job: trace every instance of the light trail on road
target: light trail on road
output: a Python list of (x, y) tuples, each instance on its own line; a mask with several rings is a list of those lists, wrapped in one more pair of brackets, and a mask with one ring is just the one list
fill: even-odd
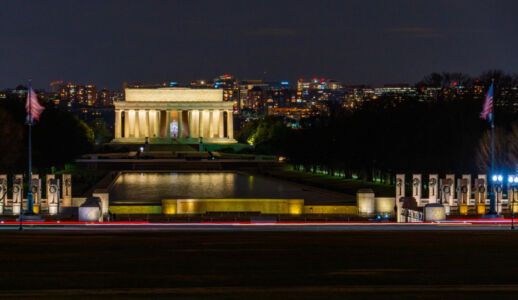
[[(510, 230), (511, 221), (507, 219), (488, 220), (482, 219), (456, 219), (447, 221), (433, 222), (399, 223), (393, 222), (350, 222), (346, 221), (334, 222), (325, 222), (321, 221), (315, 222), (221, 222), (157, 223), (144, 221), (126, 222), (87, 222), (65, 221), (23, 222), (23, 230), (60, 230), (65, 231), (69, 230), (76, 231), (186, 231), (348, 231), (352, 230), (379, 231), (385, 231), (396, 230), (400, 231), (431, 230)], [(0, 230), (19, 230), (21, 223), (14, 221), (0, 221)]]

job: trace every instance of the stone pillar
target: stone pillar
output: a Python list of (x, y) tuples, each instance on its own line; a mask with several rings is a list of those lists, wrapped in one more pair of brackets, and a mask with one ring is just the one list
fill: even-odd
[(139, 123), (140, 133), (139, 133), (141, 138), (145, 138), (147, 136), (146, 133), (146, 125), (147, 127), (145, 116), (146, 111), (144, 110), (139, 110)]
[(212, 128), (213, 135), (211, 136), (214, 138), (218, 138), (219, 136), (219, 111), (217, 110), (213, 110)]
[(232, 110), (228, 111), (227, 112), (227, 131), (228, 137), (229, 139), (233, 139), (234, 135), (233, 134), (233, 115)]
[(208, 133), (208, 138), (213, 138), (214, 136), (214, 130), (213, 126), (214, 120), (214, 112), (213, 110), (209, 110), (209, 120), (208, 124), (209, 128)]
[(155, 128), (156, 128), (155, 124), (156, 120), (156, 115), (154, 112), (154, 110), (148, 110), (148, 114), (149, 122), (148, 126), (149, 130), (149, 138), (153, 138), (156, 137)]
[(33, 212), (35, 213), (39, 213), (40, 208), (41, 196), (41, 181), (39, 177), (39, 174), (32, 174), (32, 183), (33, 203)]
[(71, 174), (63, 174), (62, 177), (62, 182), (63, 186), (62, 191), (62, 200), (63, 206), (72, 206), (72, 185)]
[(484, 215), (486, 212), (486, 206), (487, 184), (487, 176), (484, 174), (479, 174), (478, 177), (475, 182), (475, 200), (477, 207), (477, 213), (480, 215)]
[(155, 133), (156, 137), (161, 137), (161, 132), (160, 128), (161, 120), (161, 111), (159, 110), (157, 111), (155, 111)]
[(395, 194), (396, 196), (395, 198), (396, 206), (397, 222), (404, 222), (405, 220), (401, 214), (402, 210), (402, 203), (400, 200), (405, 197), (405, 174), (396, 174), (396, 190)]
[(53, 174), (47, 174), (46, 176), (45, 189), (45, 193), (46, 201), (42, 201), (41, 204), (41, 208), (44, 209), (48, 209), (49, 199), (51, 194), (50, 187), (50, 181), (53, 179), (55, 179), (55, 175)]
[(461, 178), (460, 177), (457, 181), (457, 197), (458, 201), (459, 213), (462, 215), (467, 215), (468, 213), (469, 196), (468, 195), (468, 183), (467, 179)]
[(13, 200), (12, 198), (13, 204), (13, 215), (18, 215), (21, 213), (21, 209), (23, 197), (23, 175), (21, 174), (16, 174), (13, 183)]
[(59, 201), (59, 180), (54, 177), (54, 175), (49, 175), (47, 176), (52, 176), (52, 178), (47, 177), (47, 204), (49, 215), (57, 215), (58, 213)]
[(166, 110), (166, 125), (165, 123), (166, 129), (166, 138), (170, 139), (171, 137), (170, 122), (171, 124), (170, 119), (170, 112), (171, 114), (170, 110)]
[(422, 205), (421, 201), (422, 193), (422, 175), (420, 174), (413, 174), (412, 181), (412, 197), (414, 197), (418, 205), (420, 206)]
[(135, 110), (135, 116), (134, 121), (135, 119), (134, 130), (134, 137), (138, 138), (141, 137), (140, 132), (141, 129), (139, 128), (141, 127), (140, 120), (140, 110)]
[(198, 138), (200, 137), (199, 132), (199, 110), (193, 110), (192, 117), (193, 115), (193, 136), (194, 138)]
[(1, 176), (0, 174), (0, 214), (4, 214), (4, 207), (7, 206), (7, 175), (2, 174)]
[(494, 184), (493, 187), (493, 191), (495, 194), (495, 207), (496, 211), (499, 215), (502, 213), (503, 205), (503, 201), (502, 203), (503, 197), (503, 183), (499, 185)]
[(218, 137), (220, 138), (224, 138), (224, 111), (220, 110), (219, 111), (219, 126), (218, 133), (219, 133)]
[(193, 115), (192, 110), (189, 110), (187, 114), (188, 116), (188, 123), (189, 133), (188, 137), (191, 138), (193, 137)]
[(428, 185), (429, 187), (429, 199), (428, 203), (437, 203), (438, 196), (438, 192), (439, 180), (438, 174), (430, 174), (429, 177)]
[(124, 138), (128, 138), (130, 136), (129, 123), (129, 115), (128, 111), (124, 111)]
[(203, 110), (199, 110), (198, 113), (198, 137), (202, 138), (206, 137), (204, 135), (203, 129), (204, 127), (203, 118)]
[(183, 128), (182, 124), (183, 120), (183, 115), (182, 117), (183, 111), (181, 110), (177, 110), (178, 114), (178, 138), (182, 138), (183, 136), (182, 131), (183, 133)]
[[(449, 195), (447, 199), (448, 202), (446, 204), (450, 205), (448, 206), (452, 206), (456, 203), (454, 203), (455, 187), (455, 175), (453, 174), (447, 174), (445, 178), (450, 180), (450, 191)], [(446, 212), (449, 213), (449, 211)]]
[(129, 133), (129, 137), (135, 137), (135, 132), (134, 134), (135, 126), (135, 112), (134, 110), (130, 110), (129, 112), (128, 110), (128, 119), (129, 127), (128, 125)]
[(471, 205), (471, 186), (472, 182), (471, 178), (471, 174), (463, 174), (462, 177), (463, 180), (464, 178), (467, 182), (467, 186), (466, 184), (467, 190), (466, 192), (467, 196), (467, 204), (470, 205)]
[(121, 111), (119, 110), (115, 110), (115, 138), (121, 138)]
[(149, 112), (150, 114), (149, 110), (146, 110), (144, 111), (145, 115), (145, 129), (144, 134), (145, 132), (145, 137), (151, 138), (150, 137), (152, 136), (150, 123)]

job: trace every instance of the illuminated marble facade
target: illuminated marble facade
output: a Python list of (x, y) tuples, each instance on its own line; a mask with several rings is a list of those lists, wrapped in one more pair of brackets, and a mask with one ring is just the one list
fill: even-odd
[(159, 88), (125, 88), (125, 101), (115, 101), (115, 138), (112, 142), (127, 143), (142, 143), (148, 138), (149, 142), (170, 143), (177, 139), (186, 142), (197, 142), (201, 137), (205, 143), (235, 143), (233, 132), (233, 103), (223, 101), (222, 89)]

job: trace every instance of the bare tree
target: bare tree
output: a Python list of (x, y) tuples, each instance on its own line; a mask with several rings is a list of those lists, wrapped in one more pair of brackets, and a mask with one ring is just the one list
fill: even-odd
[[(513, 172), (517, 170), (518, 156), (518, 123), (516, 122), (511, 125), (511, 129), (508, 131), (500, 127), (495, 128), (495, 169), (500, 170), (511, 171)], [(489, 129), (482, 136), (480, 140), (476, 155), (477, 168), (481, 171), (486, 173), (490, 171), (491, 165), (491, 134)]]

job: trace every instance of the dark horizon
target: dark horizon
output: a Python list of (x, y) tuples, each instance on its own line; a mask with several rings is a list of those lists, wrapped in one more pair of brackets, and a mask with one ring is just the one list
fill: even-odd
[(421, 2), (399, 0), (387, 2), (374, 0), (367, 3), (360, 1), (324, 1), (317, 4), (309, 1), (265, 1), (258, 3), (222, 1), (147, 1), (143, 2), (123, 1), (19, 1), (3, 3), (0, 15), (0, 38), (4, 41), (0, 49), (0, 89), (17, 86), (32, 78), (35, 87), (49, 90), (49, 82), (58, 80), (82, 84), (96, 84), (98, 88), (121, 89), (123, 82), (157, 83), (171, 80), (185, 83), (197, 79), (211, 79), (221, 74), (228, 73), (242, 79), (288, 80), (292, 83), (299, 78), (332, 78), (348, 84), (364, 84), (378, 86), (389, 83), (415, 83), (431, 72), (461, 72), (476, 76), (485, 70), (498, 69), (514, 74), (518, 68), (518, 22), (513, 15), (518, 9), (518, 1), (447, 1)]

